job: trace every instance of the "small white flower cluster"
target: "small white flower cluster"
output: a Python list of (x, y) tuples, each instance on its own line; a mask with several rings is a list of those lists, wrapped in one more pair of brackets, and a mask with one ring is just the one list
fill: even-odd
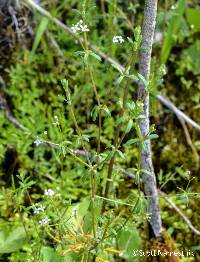
[(171, 10), (175, 10), (176, 9), (176, 5), (172, 5), (171, 8)]
[(121, 36), (114, 36), (113, 39), (113, 43), (123, 43), (124, 41), (123, 37)]
[(152, 213), (146, 213), (146, 218), (148, 222), (151, 220)]
[(34, 142), (36, 145), (36, 146), (40, 146), (38, 145), (43, 144), (43, 142), (38, 136)]
[(50, 223), (50, 219), (47, 217), (44, 218), (39, 221), (39, 225), (41, 226), (46, 225)]
[(44, 212), (45, 208), (44, 206), (40, 205), (37, 203), (32, 207), (34, 214), (39, 214), (43, 212)]
[(46, 189), (44, 193), (46, 196), (52, 196), (56, 193), (51, 189)]
[(71, 28), (74, 33), (78, 32), (76, 31), (86, 32), (90, 31), (87, 25), (83, 23), (83, 20), (81, 20), (76, 24), (75, 25), (73, 24)]
[(58, 116), (54, 115), (56, 116), (54, 116), (55, 122), (52, 123), (55, 125), (59, 125), (59, 121)]

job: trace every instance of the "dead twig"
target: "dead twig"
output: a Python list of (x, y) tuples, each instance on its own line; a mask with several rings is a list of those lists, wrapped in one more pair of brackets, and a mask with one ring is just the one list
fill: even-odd
[(27, 128), (22, 125), (12, 114), (7, 103), (6, 99), (1, 95), (0, 96), (0, 108), (3, 112), (7, 119), (16, 127), (22, 130), (23, 131), (27, 131)]
[(184, 120), (182, 118), (178, 117), (179, 120), (183, 128), (185, 134), (186, 140), (192, 151), (194, 156), (194, 158), (196, 165), (196, 170), (198, 170), (199, 166), (199, 156), (197, 151), (194, 145), (193, 145), (191, 137), (186, 124)]
[(161, 195), (165, 200), (177, 213), (183, 220), (191, 230), (192, 231), (197, 235), (199, 235), (200, 237), (200, 231), (193, 226), (191, 222), (182, 212), (167, 196), (165, 193), (159, 190), (158, 191), (159, 195)]

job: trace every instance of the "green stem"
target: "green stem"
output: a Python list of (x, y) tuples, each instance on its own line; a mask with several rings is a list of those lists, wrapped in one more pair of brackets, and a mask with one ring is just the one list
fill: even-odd
[[(107, 198), (109, 192), (110, 186), (110, 181), (112, 174), (113, 169), (115, 160), (116, 153), (115, 151), (109, 163), (107, 178), (106, 183), (104, 195), (105, 198)], [(124, 115), (126, 107), (126, 103), (129, 89), (130, 81), (128, 80), (124, 89), (123, 96), (123, 103), (122, 108), (120, 113), (120, 117), (122, 117)], [(131, 67), (133, 67), (135, 56), (135, 52), (133, 52), (131, 57), (125, 69), (124, 74), (126, 74), (130, 68)], [(120, 132), (120, 125), (118, 125), (116, 129), (115, 135), (114, 142), (113, 144), (116, 149), (119, 145), (118, 141)], [(105, 210), (106, 202), (104, 201), (103, 200), (101, 213), (103, 214)]]

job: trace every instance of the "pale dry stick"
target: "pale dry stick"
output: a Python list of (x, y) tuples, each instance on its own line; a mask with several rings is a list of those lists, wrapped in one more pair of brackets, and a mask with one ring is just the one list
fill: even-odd
[(192, 231), (196, 234), (200, 236), (200, 231), (193, 226), (191, 222), (182, 212), (167, 196), (165, 193), (159, 190), (158, 191), (159, 195), (161, 195), (165, 200), (179, 215), (191, 230)]
[(196, 164), (196, 170), (198, 170), (199, 166), (199, 156), (197, 151), (194, 145), (193, 145), (191, 137), (186, 124), (184, 120), (182, 118), (178, 117), (179, 120), (183, 128), (186, 138), (186, 140), (191, 149), (193, 153)]
[(45, 33), (47, 37), (52, 48), (54, 48), (57, 52), (59, 56), (62, 60), (64, 64), (65, 62), (65, 58), (63, 53), (55, 39), (52, 34), (48, 31), (45, 32), (47, 33)]
[(161, 103), (172, 111), (174, 112), (174, 113), (177, 117), (182, 119), (187, 123), (199, 131), (200, 131), (200, 125), (193, 120), (184, 113), (179, 109), (171, 102), (166, 98), (159, 94), (156, 96), (157, 98)]
[(6, 100), (6, 98), (4, 98), (1, 94), (0, 96), (0, 108), (3, 112), (7, 119), (16, 127), (20, 129), (25, 132), (26, 131), (28, 131), (28, 129), (21, 124), (12, 114), (9, 108), (8, 104)]
[[(160, 239), (162, 236), (162, 221), (160, 212), (158, 194), (155, 175), (152, 160), (151, 148), (151, 144), (150, 140), (144, 141), (145, 146), (141, 148), (140, 152), (141, 164), (141, 168), (150, 172), (152, 174), (150, 175), (143, 174), (142, 178), (144, 187), (144, 192), (146, 196), (152, 196), (148, 200), (148, 208), (147, 212), (151, 214), (150, 220), (148, 224), (149, 228), (149, 238), (155, 237)], [(146, 0), (145, 2), (143, 23), (142, 30), (142, 38), (139, 67), (139, 73), (144, 77), (147, 82), (149, 81), (150, 70), (152, 49), (156, 21), (157, 9), (157, 0)], [(143, 103), (143, 109), (142, 114), (146, 117), (143, 119), (139, 119), (139, 127), (143, 138), (148, 135), (150, 131), (149, 116), (149, 93), (143, 81), (139, 81), (138, 86), (138, 100)]]
[[(80, 42), (84, 40), (76, 34), (67, 26), (58, 19), (53, 17), (49, 12), (31, 0), (23, 0), (27, 3), (33, 8), (35, 9), (41, 14), (47, 17), (55, 24), (69, 34), (73, 36), (73, 37)], [(193, 120), (184, 113), (179, 109), (171, 102), (166, 98), (160, 94), (159, 93), (156, 97), (162, 104), (171, 110), (178, 116), (182, 118), (186, 122), (199, 131), (200, 131), (200, 125)], [(123, 66), (100, 50), (95, 46), (88, 43), (91, 49), (107, 62), (114, 65), (120, 70), (123, 72), (125, 71), (125, 67)]]

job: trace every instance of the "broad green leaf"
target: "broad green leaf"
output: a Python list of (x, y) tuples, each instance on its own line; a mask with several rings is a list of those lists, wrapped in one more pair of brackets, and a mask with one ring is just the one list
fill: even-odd
[(133, 227), (133, 228), (124, 229), (119, 232), (117, 236), (119, 249), (122, 251), (122, 257), (126, 260), (124, 261), (133, 262), (139, 262), (139, 254), (138, 256), (136, 255), (135, 257), (134, 251), (136, 251), (140, 249), (141, 245), (141, 240), (139, 236), (139, 234), (136, 228)]
[(61, 260), (61, 259), (57, 253), (53, 248), (46, 246), (42, 246), (41, 251), (41, 256), (40, 261), (43, 262), (60, 262)]
[(164, 64), (165, 64), (168, 58), (172, 47), (174, 43), (174, 36), (177, 34), (180, 27), (181, 21), (185, 8), (186, 4), (186, 0), (179, 0), (177, 3), (177, 8), (172, 12), (174, 12), (173, 16), (169, 22), (166, 34), (165, 33), (164, 41), (161, 53), (161, 63)]
[(191, 27), (192, 25), (196, 30), (200, 30), (200, 9), (188, 8), (186, 10), (186, 16), (187, 20)]
[(9, 253), (14, 252), (20, 249), (26, 241), (27, 240), (25, 231), (23, 227), (17, 227), (12, 230), (13, 231), (7, 232), (2, 230), (1, 232), (0, 230), (0, 253)]

